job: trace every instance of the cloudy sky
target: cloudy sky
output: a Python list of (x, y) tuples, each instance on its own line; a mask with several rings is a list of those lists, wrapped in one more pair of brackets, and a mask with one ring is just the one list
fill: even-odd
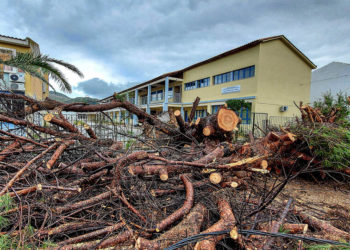
[(83, 96), (104, 97), (129, 85), (144, 81), (166, 72), (179, 69), (259, 38), (283, 34), (311, 59), (319, 67), (333, 61), (350, 62), (350, 0), (324, 0), (262, 1), (180, 0), (122, 0), (118, 1), (112, 0), (0, 0), (0, 7), (2, 14), (0, 21), (0, 34), (22, 38), (29, 37), (39, 43), (41, 52), (55, 58), (64, 60), (77, 66), (83, 71), (85, 78), (81, 79), (67, 72), (68, 79), (74, 87), (72, 96)]

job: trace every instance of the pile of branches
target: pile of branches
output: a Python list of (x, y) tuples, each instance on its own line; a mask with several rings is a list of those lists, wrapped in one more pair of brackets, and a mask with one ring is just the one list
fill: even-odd
[[(273, 240), (239, 233), (247, 229), (256, 229), (276, 233), (282, 224), (291, 233), (302, 234), (309, 225), (324, 233), (350, 240), (349, 234), (304, 212), (296, 206), (289, 209), (290, 202), (284, 214), (279, 214), (286, 205), (282, 202), (269, 207), (288, 182), (302, 172), (311, 170), (318, 161), (305, 147), (303, 139), (285, 129), (278, 132), (270, 132), (262, 138), (251, 138), (249, 143), (233, 144), (232, 139), (240, 121), (234, 112), (224, 107), (216, 114), (193, 121), (199, 98), (194, 103), (188, 122), (183, 121), (179, 111), (174, 112), (178, 126), (164, 123), (128, 102), (115, 98), (111, 103), (95, 105), (76, 104), (64, 104), (48, 99), (42, 102), (20, 95), (0, 93), (5, 100), (20, 99), (26, 101), (26, 110), (8, 111), (0, 114), (0, 121), (14, 124), (28, 131), (26, 138), (1, 129), (0, 158), (1, 173), (0, 178), (0, 215), (1, 237), (18, 240), (9, 242), (9, 247), (43, 247), (48, 245), (54, 249), (98, 249), (112, 247), (131, 249), (163, 249), (186, 237), (202, 233), (213, 233), (219, 231), (228, 231), (229, 235), (215, 235), (192, 244), (195, 249), (214, 249), (218, 246), (228, 246), (244, 249), (260, 248), (273, 245)], [(151, 126), (164, 136), (154, 139), (142, 134), (137, 138), (148, 150), (135, 150), (131, 147), (126, 150), (121, 142), (100, 139), (88, 125), (84, 126), (86, 133), (82, 133), (62, 115), (62, 111), (89, 112), (101, 112), (117, 107), (121, 107), (136, 115), (141, 123)], [(44, 120), (53, 126), (38, 125), (24, 117), (42, 111), (47, 111)], [(50, 134), (52, 139), (41, 139), (43, 134)], [(280, 175), (271, 175), (272, 170)], [(296, 219), (294, 215), (298, 215), (301, 220)]]

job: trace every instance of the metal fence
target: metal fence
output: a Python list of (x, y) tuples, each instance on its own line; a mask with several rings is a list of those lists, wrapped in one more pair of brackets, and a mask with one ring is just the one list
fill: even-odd
[(239, 133), (242, 135), (248, 135), (250, 132), (256, 138), (264, 136), (268, 131), (272, 129), (276, 129), (280, 127), (285, 127), (289, 126), (295, 122), (296, 122), (296, 117), (273, 116), (268, 116), (268, 114), (266, 113), (255, 113), (253, 112), (248, 115), (250, 116), (247, 123), (246, 121), (248, 120), (243, 120), (239, 127)]
[[(90, 126), (97, 136), (98, 138), (105, 139), (111, 139), (122, 142), (126, 145), (134, 143), (137, 140), (134, 138), (143, 136), (143, 132), (141, 127), (133, 125), (132, 115), (124, 117), (120, 120), (102, 113), (93, 114), (87, 113), (82, 114), (76, 113), (69, 113), (63, 115), (71, 124), (75, 125), (82, 134), (88, 136), (88, 135), (83, 126), (86, 124)], [(267, 113), (255, 113), (253, 112), (249, 114), (249, 119), (244, 121), (240, 124), (238, 133), (242, 136), (246, 136), (250, 133), (256, 138), (264, 136), (267, 132), (270, 129), (288, 126), (296, 120), (292, 117), (272, 116), (269, 117)], [(25, 127), (21, 127), (8, 123), (0, 122), (0, 129), (11, 132), (11, 133), (22, 136), (28, 136), (37, 139), (48, 139), (52, 136), (46, 134), (42, 134)], [(26, 119), (31, 122), (38, 125), (55, 129), (63, 132), (63, 129), (54, 125), (44, 121), (44, 117), (45, 113), (34, 113), (36, 114), (26, 116)]]

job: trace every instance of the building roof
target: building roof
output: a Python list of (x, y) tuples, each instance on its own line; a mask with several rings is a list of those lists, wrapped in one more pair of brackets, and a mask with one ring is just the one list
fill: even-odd
[(40, 49), (38, 44), (30, 38), (28, 37), (24, 38), (26, 39), (17, 38), (9, 36), (1, 35), (0, 33), (0, 42), (14, 45), (23, 47), (30, 48), (32, 52), (36, 54), (40, 53)]
[(16, 45), (24, 47), (30, 47), (30, 43), (29, 38), (24, 39), (12, 37), (10, 36), (0, 35), (0, 42)]
[[(306, 64), (310, 66), (310, 68), (315, 69), (317, 66), (297, 48), (283, 35), (279, 35), (277, 36), (273, 36), (259, 39), (233, 49), (220, 54), (205, 60), (194, 64), (180, 70), (163, 74), (159, 76), (147, 81), (134, 86), (119, 92), (120, 93), (124, 93), (131, 90), (141, 87), (150, 83), (166, 77), (177, 77), (182, 74), (186, 71), (194, 68), (214, 61), (236, 53), (249, 49), (258, 45), (261, 43), (279, 39), (283, 42), (299, 56)], [(112, 96), (102, 99), (103, 100), (110, 98)]]

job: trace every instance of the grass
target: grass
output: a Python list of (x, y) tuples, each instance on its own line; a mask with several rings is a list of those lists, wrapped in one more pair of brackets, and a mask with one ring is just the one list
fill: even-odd
[(305, 249), (310, 250), (349, 250), (350, 248), (349, 246), (339, 246), (327, 244), (316, 244), (314, 245), (304, 245)]
[[(23, 228), (22, 232), (24, 235), (24, 242), (20, 242), (19, 236), (12, 237), (8, 234), (0, 235), (0, 249), (35, 249), (38, 247), (34, 246), (32, 242), (27, 242), (30, 238), (35, 232), (35, 228), (29, 224)], [(4, 194), (6, 195), (0, 196), (0, 213), (5, 213), (11, 209), (15, 206), (13, 199), (9, 194)], [(0, 232), (4, 229), (9, 226), (9, 219), (3, 216), (0, 216)], [(41, 243), (41, 247), (44, 249), (56, 246), (55, 244), (48, 240)]]
[[(9, 211), (10, 209), (14, 207), (14, 203), (12, 197), (8, 194), (4, 194), (6, 195), (0, 196), (0, 211), (1, 213)], [(8, 219), (6, 217), (0, 216), (0, 230), (7, 227), (9, 223)]]

